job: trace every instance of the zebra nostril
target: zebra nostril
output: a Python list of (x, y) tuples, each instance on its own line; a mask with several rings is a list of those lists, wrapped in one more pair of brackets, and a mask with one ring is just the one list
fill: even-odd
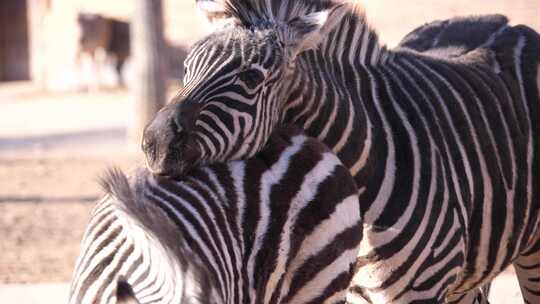
[(147, 136), (143, 136), (141, 146), (142, 151), (148, 156), (154, 158), (155, 154), (155, 144), (153, 141), (148, 139)]

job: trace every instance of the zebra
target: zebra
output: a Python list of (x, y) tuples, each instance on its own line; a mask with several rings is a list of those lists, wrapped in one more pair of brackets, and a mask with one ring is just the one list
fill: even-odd
[(232, 303), (344, 303), (362, 236), (362, 229), (356, 185), (348, 170), (325, 145), (290, 128), (283, 128), (272, 136), (269, 146), (252, 158), (245, 161), (236, 161), (197, 168), (181, 179), (171, 179), (151, 174), (147, 169), (140, 169), (129, 180), (119, 171), (112, 171), (104, 183), (108, 193), (96, 207), (86, 230), (72, 283), (69, 303)]
[(216, 27), (214, 32), (194, 45), (186, 61), (185, 87), (146, 129), (142, 145), (150, 171), (160, 175), (180, 176), (197, 165), (249, 157), (264, 147), (272, 131), (281, 124), (294, 124), (332, 149), (353, 175), (359, 189), (364, 231), (359, 260), (351, 297), (378, 303), (402, 303), (418, 301), (469, 303), (470, 296), (511, 264), (515, 265), (525, 301), (532, 303), (540, 302), (540, 286), (535, 283), (540, 271), (534, 262), (540, 260), (538, 196), (540, 189), (539, 129), (540, 109), (539, 89), (540, 36), (524, 25), (500, 27), (473, 51), (452, 57), (415, 50), (415, 46), (390, 49), (379, 42), (378, 35), (370, 26), (360, 5), (344, 1), (270, 0), (198, 0), (199, 7)]
[(488, 47), (498, 35), (509, 27), (509, 20), (506, 16), (498, 14), (491, 15), (470, 16), (462, 17), (455, 17), (450, 19), (433, 21), (425, 24), (415, 29), (404, 37), (399, 43), (398, 47), (403, 48), (407, 48), (433, 56), (440, 56), (447, 59), (452, 58), (459, 59), (459, 58), (478, 51), (484, 47)]
[[(130, 23), (96, 14), (90, 13), (79, 13), (77, 17), (77, 22), (79, 33), (79, 37), (77, 45), (77, 50), (76, 61), (79, 66), (82, 62), (82, 56), (86, 53), (91, 59), (96, 68), (102, 68), (106, 61), (114, 58), (116, 71), (119, 85), (124, 87), (123, 68), (130, 55)], [(104, 56), (100, 56), (100, 52), (103, 52)]]

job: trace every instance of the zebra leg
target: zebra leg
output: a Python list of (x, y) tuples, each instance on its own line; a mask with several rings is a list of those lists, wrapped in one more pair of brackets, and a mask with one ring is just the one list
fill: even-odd
[(513, 263), (517, 276), (521, 290), (522, 295), (525, 303), (540, 303), (540, 239), (537, 235), (537, 241), (524, 253), (519, 256)]

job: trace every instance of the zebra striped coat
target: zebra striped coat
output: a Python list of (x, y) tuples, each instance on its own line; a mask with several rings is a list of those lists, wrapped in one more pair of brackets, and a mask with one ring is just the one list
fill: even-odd
[(540, 259), (538, 244), (540, 173), (540, 68), (540, 36), (526, 26), (506, 26), (496, 29), (486, 42), (472, 52), (443, 54), (415, 50), (415, 46), (389, 50), (381, 44), (358, 6), (341, 1), (263, 0), (199, 1), (201, 8), (218, 29), (195, 45), (186, 62), (185, 88), (174, 102), (165, 108), (147, 130), (143, 144), (151, 170), (159, 174), (178, 175), (199, 164), (248, 157), (261, 149), (274, 128), (284, 123), (295, 124), (333, 149), (353, 175), (361, 193), (360, 202), (364, 217), (365, 238), (360, 253), (363, 266), (357, 273), (355, 295), (376, 303), (454, 300), (488, 282), (513, 262), (524, 266), (519, 279), (528, 302), (539, 302), (540, 286), (534, 282), (540, 275), (535, 263)]
[(117, 303), (153, 303), (344, 303), (362, 235), (362, 230), (356, 186), (352, 177), (334, 154), (319, 142), (289, 131), (272, 137), (270, 146), (250, 160), (232, 162), (197, 169), (181, 180), (173, 180), (153, 175), (146, 170), (141, 170), (128, 180), (121, 172), (114, 172), (105, 180), (109, 194), (96, 206), (87, 228), (72, 283), (70, 303)]

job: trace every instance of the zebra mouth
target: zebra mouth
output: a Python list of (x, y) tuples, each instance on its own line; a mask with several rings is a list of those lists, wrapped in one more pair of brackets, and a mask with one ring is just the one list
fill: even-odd
[(173, 179), (181, 179), (185, 177), (187, 173), (191, 168), (193, 168), (186, 163), (182, 162), (177, 164), (176, 164), (173, 169), (172, 166), (164, 166), (157, 168), (150, 168), (150, 172), (155, 175), (161, 177)]
[(183, 149), (170, 151), (159, 163), (154, 166), (149, 166), (151, 172), (155, 175), (166, 177), (174, 179), (180, 179), (186, 176), (186, 174), (200, 163), (200, 156), (201, 154), (198, 149), (193, 148), (189, 146), (184, 146)]

